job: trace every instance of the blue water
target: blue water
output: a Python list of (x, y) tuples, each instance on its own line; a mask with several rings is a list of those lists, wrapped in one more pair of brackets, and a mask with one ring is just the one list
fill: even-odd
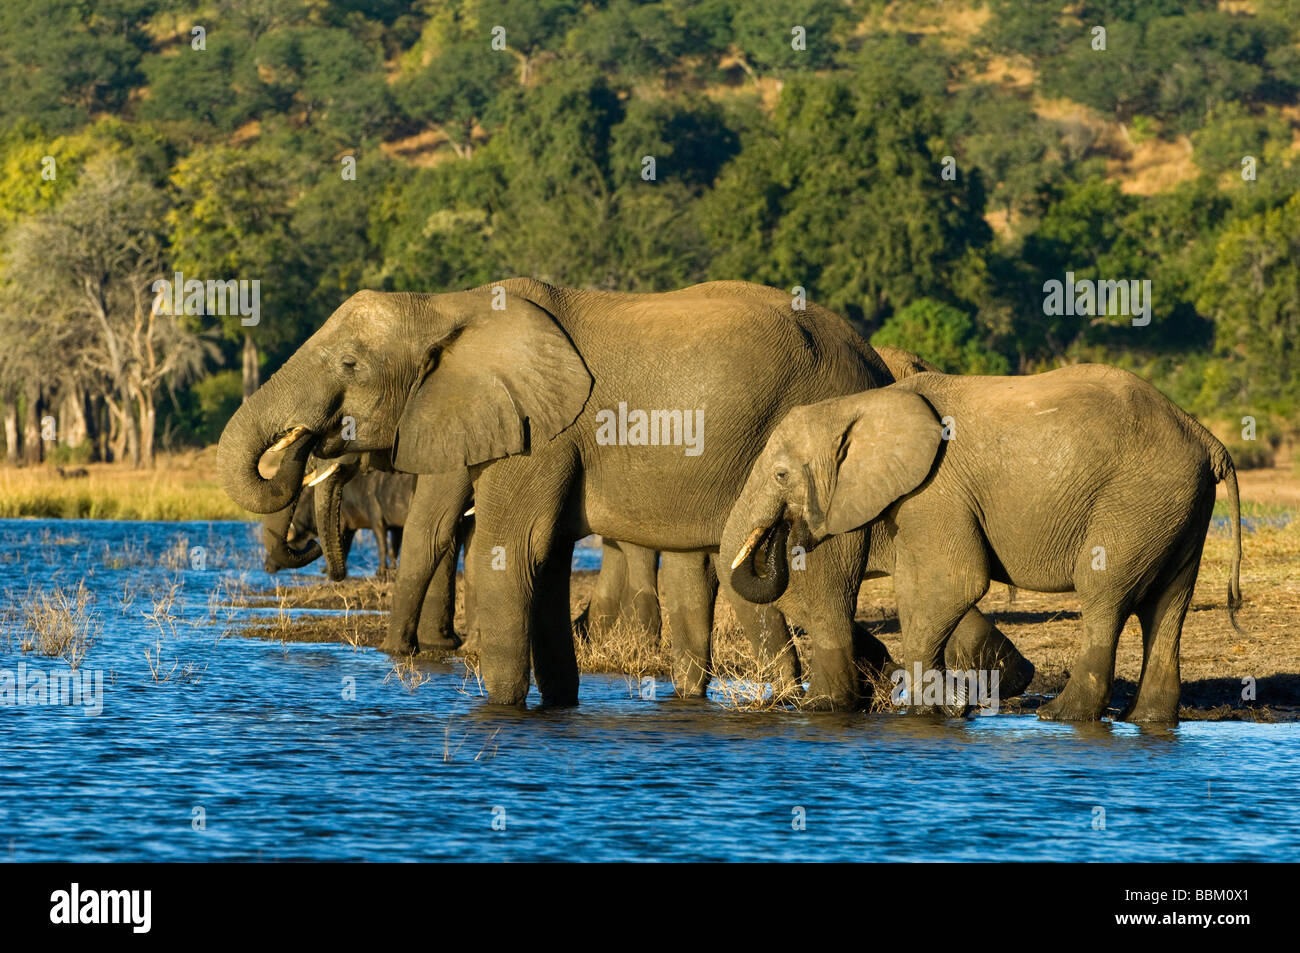
[[(458, 664), (428, 665), (429, 681), (410, 691), (388, 676), (392, 662), (380, 652), (343, 646), (272, 643), (223, 634), (248, 611), (210, 610), (209, 598), (222, 580), (242, 575), (253, 586), (270, 585), (252, 525), (0, 520), (0, 581), (6, 611), (21, 605), (31, 586), (87, 584), (101, 632), (81, 667), (103, 672), (103, 712), (95, 717), (69, 706), (0, 706), (0, 856), (12, 860), (539, 860), (543, 859), (630, 860), (1300, 860), (1300, 724), (1187, 723), (1172, 731), (1145, 732), (1128, 725), (1067, 726), (1014, 715), (941, 722), (894, 716), (738, 713), (713, 703), (647, 699), (620, 676), (583, 676), (581, 708), (561, 713), (485, 708)], [(155, 684), (143, 653), (158, 640), (143, 614), (172, 583), (180, 583), (162, 658), (194, 673)], [(0, 670), (66, 668), (66, 663), (20, 652), (17, 619), (9, 620), (10, 643), (0, 636)], [(373, 569), (374, 547), (362, 533), (353, 571)], [(205, 547), (205, 569), (188, 568), (193, 546)], [(579, 549), (584, 566), (595, 566), (599, 553)], [(348, 679), (355, 679), (355, 701), (343, 698)], [(123, 605), (124, 584), (138, 595)]]

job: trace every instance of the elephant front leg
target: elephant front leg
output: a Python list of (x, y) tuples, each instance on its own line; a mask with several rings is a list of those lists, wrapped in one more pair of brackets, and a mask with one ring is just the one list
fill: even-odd
[(421, 651), (451, 651), (461, 644), (454, 630), (455, 587), (457, 555), (456, 550), (450, 550), (440, 557), (423, 599), (418, 622), (418, 643)]
[[(896, 692), (895, 700), (904, 700), (911, 714), (940, 713), (958, 717), (967, 711), (968, 697), (958, 692), (956, 678), (950, 678), (945, 659), (945, 649), (954, 631), (987, 590), (988, 579), (980, 564), (980, 553), (972, 551), (970, 555), (971, 564), (935, 565), (914, 555), (900, 556), (895, 582), (903, 640), (902, 648), (903, 666), (901, 677), (906, 693)], [(980, 625), (982, 618), (971, 623)]]
[(413, 653), (419, 648), (422, 610), (441, 562), (450, 558), (454, 575), (455, 534), (459, 516), (470, 493), (467, 473), (444, 475), (420, 475), (411, 500), (404, 536), (404, 553), (398, 567), (386, 640), (382, 647), (386, 652)]

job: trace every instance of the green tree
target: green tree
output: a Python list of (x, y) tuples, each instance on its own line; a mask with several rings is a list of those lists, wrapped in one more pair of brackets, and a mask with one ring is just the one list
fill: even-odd
[(977, 326), (968, 314), (952, 306), (932, 299), (922, 298), (910, 303), (887, 319), (871, 339), (871, 344), (901, 348), (918, 354), (948, 373), (1001, 375), (1009, 372), (1009, 364), (1006, 358), (981, 342)]
[(1291, 413), (1300, 405), (1300, 194), (1284, 206), (1230, 224), (1216, 242), (1214, 259), (1197, 305), (1215, 320), (1215, 351), (1226, 359), (1218, 381), (1208, 381), (1202, 400), (1225, 406)]

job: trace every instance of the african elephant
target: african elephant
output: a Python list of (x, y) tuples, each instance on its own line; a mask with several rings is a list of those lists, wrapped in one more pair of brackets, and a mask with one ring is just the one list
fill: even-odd
[[(295, 505), (263, 518), (262, 535), (267, 551), (265, 570), (272, 573), (284, 568), (300, 568), (324, 553), (327, 561), (327, 576), (336, 581), (347, 577), (347, 554), (357, 529), (369, 529), (375, 534), (379, 555), (378, 575), (385, 575), (390, 568), (395, 568), (415, 478), (411, 475), (371, 470), (354, 454), (332, 463), (317, 462), (318, 467), (305, 477), (305, 486)], [(308, 544), (298, 551), (291, 547), (299, 542)], [(320, 526), (327, 526), (326, 532), (317, 532)]]
[[(491, 703), (520, 704), (529, 692), (529, 658), (544, 705), (576, 705), (578, 677), (569, 617), (569, 569), (574, 541), (592, 532), (667, 552), (717, 550), (728, 513), (773, 426), (794, 406), (891, 383), (879, 356), (837, 316), (813, 304), (796, 310), (785, 292), (743, 282), (712, 282), (665, 294), (632, 294), (566, 289), (518, 277), (464, 292), (429, 294), (357, 292), (231, 417), (218, 444), (218, 472), (231, 499), (253, 512), (275, 512), (296, 499), (308, 453), (331, 457), (350, 452), (391, 450), (395, 469), (420, 474), (411, 510), (426, 513), (426, 526), (404, 543), (445, 551), (471, 494), (478, 519), (471, 559), (481, 673)], [(834, 564), (837, 572), (810, 573), (803, 604), (789, 606), (789, 620), (814, 636), (813, 695), (841, 706), (856, 702), (856, 683), (825, 680), (852, 656), (853, 626), (847, 575), (861, 570), (851, 542), (830, 541), (810, 555), (810, 565)], [(786, 630), (742, 624), (772, 657), (793, 658)], [(268, 449), (285, 451), (275, 477), (263, 478), (256, 464)]]
[(620, 618), (643, 630), (652, 641), (657, 641), (661, 631), (661, 620), (658, 590), (658, 573), (659, 553), (634, 544), (612, 540), (603, 540), (600, 572), (592, 595), (587, 605), (574, 622), (575, 633), (585, 634), (590, 628), (610, 627)]
[(724, 531), (724, 551), (736, 552), (732, 583), (745, 597), (762, 603), (779, 598), (790, 584), (788, 544), (812, 550), (828, 540), (868, 536), (869, 569), (895, 576), (910, 700), (926, 702), (914, 677), (943, 670), (945, 643), (971, 607), (985, 594), (991, 579), (1038, 591), (1079, 593), (1085, 639), (1065, 689), (1039, 712), (1044, 719), (1098, 720), (1110, 699), (1118, 635), (1130, 614), (1137, 613), (1143, 633), (1144, 659), (1137, 697), (1123, 717), (1137, 722), (1176, 722), (1179, 702), (1179, 638), (1197, 574), (1218, 481), (1226, 481), (1234, 544), (1228, 604), (1231, 618), (1240, 601), (1240, 526), (1238, 493), (1233, 461), (1219, 440), (1148, 384), (1126, 371), (1100, 365), (1079, 365), (1028, 377), (962, 377), (926, 373), (888, 387), (794, 409), (779, 423), (754, 467)]

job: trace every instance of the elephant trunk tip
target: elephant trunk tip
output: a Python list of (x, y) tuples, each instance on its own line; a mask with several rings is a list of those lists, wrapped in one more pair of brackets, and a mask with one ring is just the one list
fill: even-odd
[[(784, 519), (780, 519), (770, 527), (758, 527), (751, 535), (734, 563), (731, 579), (733, 588), (744, 600), (757, 604), (773, 603), (784, 594), (789, 582), (789, 570), (787, 549), (790, 527)], [(763, 571), (759, 573), (756, 564), (762, 559)]]

